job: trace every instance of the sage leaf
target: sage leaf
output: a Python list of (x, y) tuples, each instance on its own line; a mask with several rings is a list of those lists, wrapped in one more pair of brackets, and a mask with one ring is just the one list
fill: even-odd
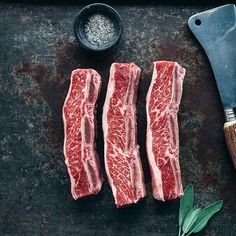
[(181, 227), (186, 216), (189, 213), (193, 206), (194, 193), (194, 189), (192, 185), (189, 185), (184, 191), (184, 195), (180, 200), (179, 217), (179, 226)]
[(223, 202), (222, 200), (219, 200), (200, 211), (200, 213), (198, 215), (197, 219), (193, 225), (191, 232), (192, 233), (196, 233), (200, 231), (205, 227), (212, 216), (216, 213), (222, 208)]
[(199, 207), (198, 209), (196, 205), (195, 207), (190, 210), (190, 211), (186, 216), (183, 223), (182, 230), (184, 234), (188, 233), (192, 227), (198, 217), (198, 215), (201, 210)]

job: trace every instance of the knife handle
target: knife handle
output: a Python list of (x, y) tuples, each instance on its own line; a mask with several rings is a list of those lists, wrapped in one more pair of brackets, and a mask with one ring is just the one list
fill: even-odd
[(233, 162), (235, 168), (236, 170), (236, 120), (232, 121), (230, 121), (225, 123), (224, 126), (224, 130), (227, 146)]

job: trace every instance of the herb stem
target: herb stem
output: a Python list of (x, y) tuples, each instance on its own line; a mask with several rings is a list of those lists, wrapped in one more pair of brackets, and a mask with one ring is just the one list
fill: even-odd
[(180, 225), (179, 230), (178, 236), (181, 236), (181, 227)]

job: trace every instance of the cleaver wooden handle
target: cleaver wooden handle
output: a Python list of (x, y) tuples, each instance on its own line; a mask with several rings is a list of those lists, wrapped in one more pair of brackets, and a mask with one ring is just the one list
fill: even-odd
[(230, 154), (235, 168), (236, 170), (236, 120), (232, 121), (230, 121), (225, 123), (224, 126), (224, 130), (226, 141), (228, 148)]

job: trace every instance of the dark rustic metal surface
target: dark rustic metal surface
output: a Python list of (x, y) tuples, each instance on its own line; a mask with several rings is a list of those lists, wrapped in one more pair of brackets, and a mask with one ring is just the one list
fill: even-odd
[[(184, 83), (184, 91), (179, 115), (180, 133), (180, 160), (184, 187), (192, 182), (196, 191), (196, 203), (203, 206), (219, 199), (225, 200), (223, 209), (200, 235), (236, 235), (236, 174), (226, 148), (222, 127), (224, 119), (218, 93), (211, 69), (204, 52), (191, 34), (187, 26), (187, 19), (195, 13), (215, 6), (134, 5), (126, 6), (119, 5), (115, 6), (123, 18), (124, 33), (118, 47), (111, 51), (98, 55), (86, 52), (76, 42), (73, 32), (73, 18), (82, 7), (75, 5), (38, 5), (7, 3), (0, 3), (0, 10), (0, 131), (0, 235), (101, 235), (114, 236), (118, 235), (139, 236), (177, 235), (178, 200), (164, 203), (153, 200), (151, 193), (150, 178), (145, 151), (145, 97), (151, 78), (153, 60), (176, 60), (188, 70)], [(101, 113), (106, 91), (110, 64), (115, 61), (124, 62), (134, 62), (142, 68), (137, 108), (138, 114), (138, 142), (140, 146), (142, 162), (144, 167), (148, 196), (138, 205), (123, 209), (116, 209), (110, 189), (106, 180), (100, 193), (96, 196), (76, 201), (71, 198), (69, 178), (66, 169), (62, 150), (63, 142), (63, 128), (61, 111), (68, 87), (70, 74), (73, 69), (93, 67), (101, 74), (103, 83), (98, 109), (98, 135), (97, 142), (98, 152), (103, 164), (103, 142), (101, 124)]]

